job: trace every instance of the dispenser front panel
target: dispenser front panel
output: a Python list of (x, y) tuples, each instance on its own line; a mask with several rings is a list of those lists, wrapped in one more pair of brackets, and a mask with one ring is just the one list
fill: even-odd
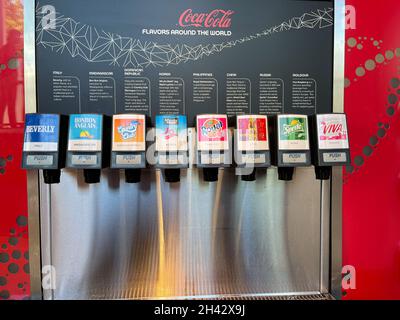
[[(143, 169), (140, 184), (126, 184), (117, 170), (103, 170), (101, 182), (88, 186), (75, 170), (64, 170), (60, 185), (49, 187), (49, 222), (42, 230), (51, 230), (51, 244), (43, 242), (44, 247), (51, 247), (50, 257), (43, 257), (57, 269), (57, 284), (53, 294), (54, 299), (232, 297), (321, 292), (322, 280), (321, 217), (321, 183), (316, 181), (312, 168), (298, 168), (292, 182), (278, 181), (276, 169), (257, 170), (257, 180), (252, 183), (240, 180), (232, 166), (229, 117), (246, 114), (308, 114), (332, 112), (333, 29), (334, 1), (252, 0), (186, 0), (119, 0), (118, 5), (108, 0), (36, 0), (36, 65), (38, 111), (65, 114), (138, 114), (150, 116), (152, 128), (156, 126), (156, 115), (185, 115), (191, 132), (189, 136), (189, 157), (214, 169), (221, 166), (217, 182), (204, 182), (204, 171), (192, 166), (182, 171), (180, 183), (165, 184), (160, 168)], [(100, 168), (100, 158), (90, 158), (101, 147), (97, 133), (82, 127), (71, 131), (69, 148), (77, 160), (89, 163), (77, 167)], [(118, 159), (128, 163), (118, 167), (143, 165), (144, 158), (125, 158)], [(305, 145), (303, 138), (296, 133), (297, 142)], [(127, 156), (124, 152), (115, 152), (116, 156)], [(89, 147), (92, 152), (80, 151)]]

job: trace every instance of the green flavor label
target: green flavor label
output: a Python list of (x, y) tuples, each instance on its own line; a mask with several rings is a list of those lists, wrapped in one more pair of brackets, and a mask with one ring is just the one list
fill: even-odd
[(306, 120), (305, 118), (295, 117), (289, 117), (285, 118), (281, 118), (279, 119), (280, 129), (280, 140), (287, 140), (291, 141), (298, 140), (303, 141), (307, 140), (307, 131)]
[(308, 127), (307, 116), (299, 115), (282, 115), (278, 117), (279, 146), (278, 146), (280, 150), (309, 150)]

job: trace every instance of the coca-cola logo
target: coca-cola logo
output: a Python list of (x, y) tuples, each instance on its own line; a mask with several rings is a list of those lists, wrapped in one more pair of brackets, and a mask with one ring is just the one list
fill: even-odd
[(231, 10), (215, 9), (208, 13), (194, 13), (192, 9), (186, 9), (181, 15), (179, 19), (179, 25), (182, 27), (193, 27), (216, 28), (230, 28), (232, 23), (232, 16), (235, 12)]

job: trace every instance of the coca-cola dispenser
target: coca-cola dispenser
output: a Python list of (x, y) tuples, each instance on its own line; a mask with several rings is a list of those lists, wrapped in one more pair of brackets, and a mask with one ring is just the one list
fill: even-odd
[(111, 140), (110, 119), (108, 116), (97, 114), (71, 114), (69, 120), (67, 154), (66, 165), (68, 168), (83, 169), (84, 177), (85, 182), (89, 184), (100, 183), (101, 169), (109, 167), (110, 159), (110, 150), (109, 141)]
[(145, 153), (146, 149), (146, 119), (145, 115), (131, 114), (122, 114), (120, 115), (114, 115), (112, 121), (112, 125), (111, 168), (118, 169), (125, 169), (125, 181), (128, 183), (138, 183), (141, 179), (141, 169), (146, 168), (146, 157)]
[(294, 168), (299, 167), (306, 167), (311, 165), (310, 143), (308, 117), (304, 115), (294, 114), (283, 114), (274, 117), (271, 122), (270, 131), (274, 150), (272, 158), (272, 163), (278, 167), (278, 180), (289, 181), (293, 179)]
[(68, 117), (62, 115), (52, 114), (35, 114), (31, 113), (25, 115), (25, 122), (22, 167), (29, 170), (43, 170), (43, 177), (46, 184), (60, 183), (61, 169), (65, 167), (65, 155), (67, 139), (67, 127)]
[(236, 131), (234, 136), (235, 144), (235, 159), (242, 181), (254, 181), (256, 178), (256, 172), (257, 168), (267, 168), (271, 166), (270, 145), (268, 129), (268, 118), (264, 115), (239, 115), (236, 119)]
[[(35, 0), (25, 2), (25, 97), (27, 115), (23, 165), (28, 169), (29, 217), (38, 225), (29, 229), (41, 242), (32, 242), (32, 250), (41, 254), (31, 256), (32, 294), (44, 299), (169, 299), (214, 298), (218, 299), (292, 297), (310, 299), (340, 297), (341, 263), (341, 206), (342, 166), (350, 161), (347, 124), (343, 112), (343, 24), (344, 1), (240, 0), (236, 1), (118, 0), (118, 6), (107, 0), (48, 0), (44, 3)], [(40, 272), (42, 266), (52, 266), (57, 273), (56, 286), (36, 291), (44, 277)], [(51, 178), (46, 170), (56, 170)]]
[(318, 114), (310, 117), (310, 136), (312, 137), (313, 145), (312, 162), (315, 168), (316, 179), (327, 180), (331, 177), (332, 166), (345, 166), (350, 164), (349, 134), (348, 132), (346, 115), (337, 113), (333, 114)]
[(228, 119), (226, 115), (208, 114), (210, 115), (198, 115), (196, 120), (197, 134), (196, 133), (197, 141), (197, 165), (199, 168), (203, 168), (203, 176), (205, 181), (210, 182), (214, 182), (218, 180), (218, 174), (219, 168), (228, 167), (231, 165), (230, 138), (228, 126)]
[(187, 120), (185, 115), (158, 115), (156, 118), (156, 166), (164, 170), (165, 182), (175, 183), (180, 181), (180, 170), (187, 168), (189, 163), (188, 154)]

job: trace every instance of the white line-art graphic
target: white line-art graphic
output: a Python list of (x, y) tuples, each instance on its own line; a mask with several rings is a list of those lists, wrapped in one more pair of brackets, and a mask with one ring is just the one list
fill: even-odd
[(308, 29), (322, 29), (333, 26), (333, 8), (325, 8), (305, 13), (299, 17), (294, 17), (286, 21), (255, 34), (231, 41), (215, 44), (189, 46), (184, 44), (162, 44), (125, 37), (112, 33), (104, 31), (92, 26), (86, 25), (57, 13), (55, 20), (54, 28), (45, 28), (41, 21), (45, 14), (40, 6), (36, 7), (36, 44), (61, 54), (67, 51), (73, 58), (79, 57), (91, 63), (108, 63), (109, 65), (130, 68), (164, 67), (171, 65), (176, 65), (190, 61), (195, 61), (214, 54), (219, 53), (225, 49), (234, 47), (252, 40), (291, 30)]

